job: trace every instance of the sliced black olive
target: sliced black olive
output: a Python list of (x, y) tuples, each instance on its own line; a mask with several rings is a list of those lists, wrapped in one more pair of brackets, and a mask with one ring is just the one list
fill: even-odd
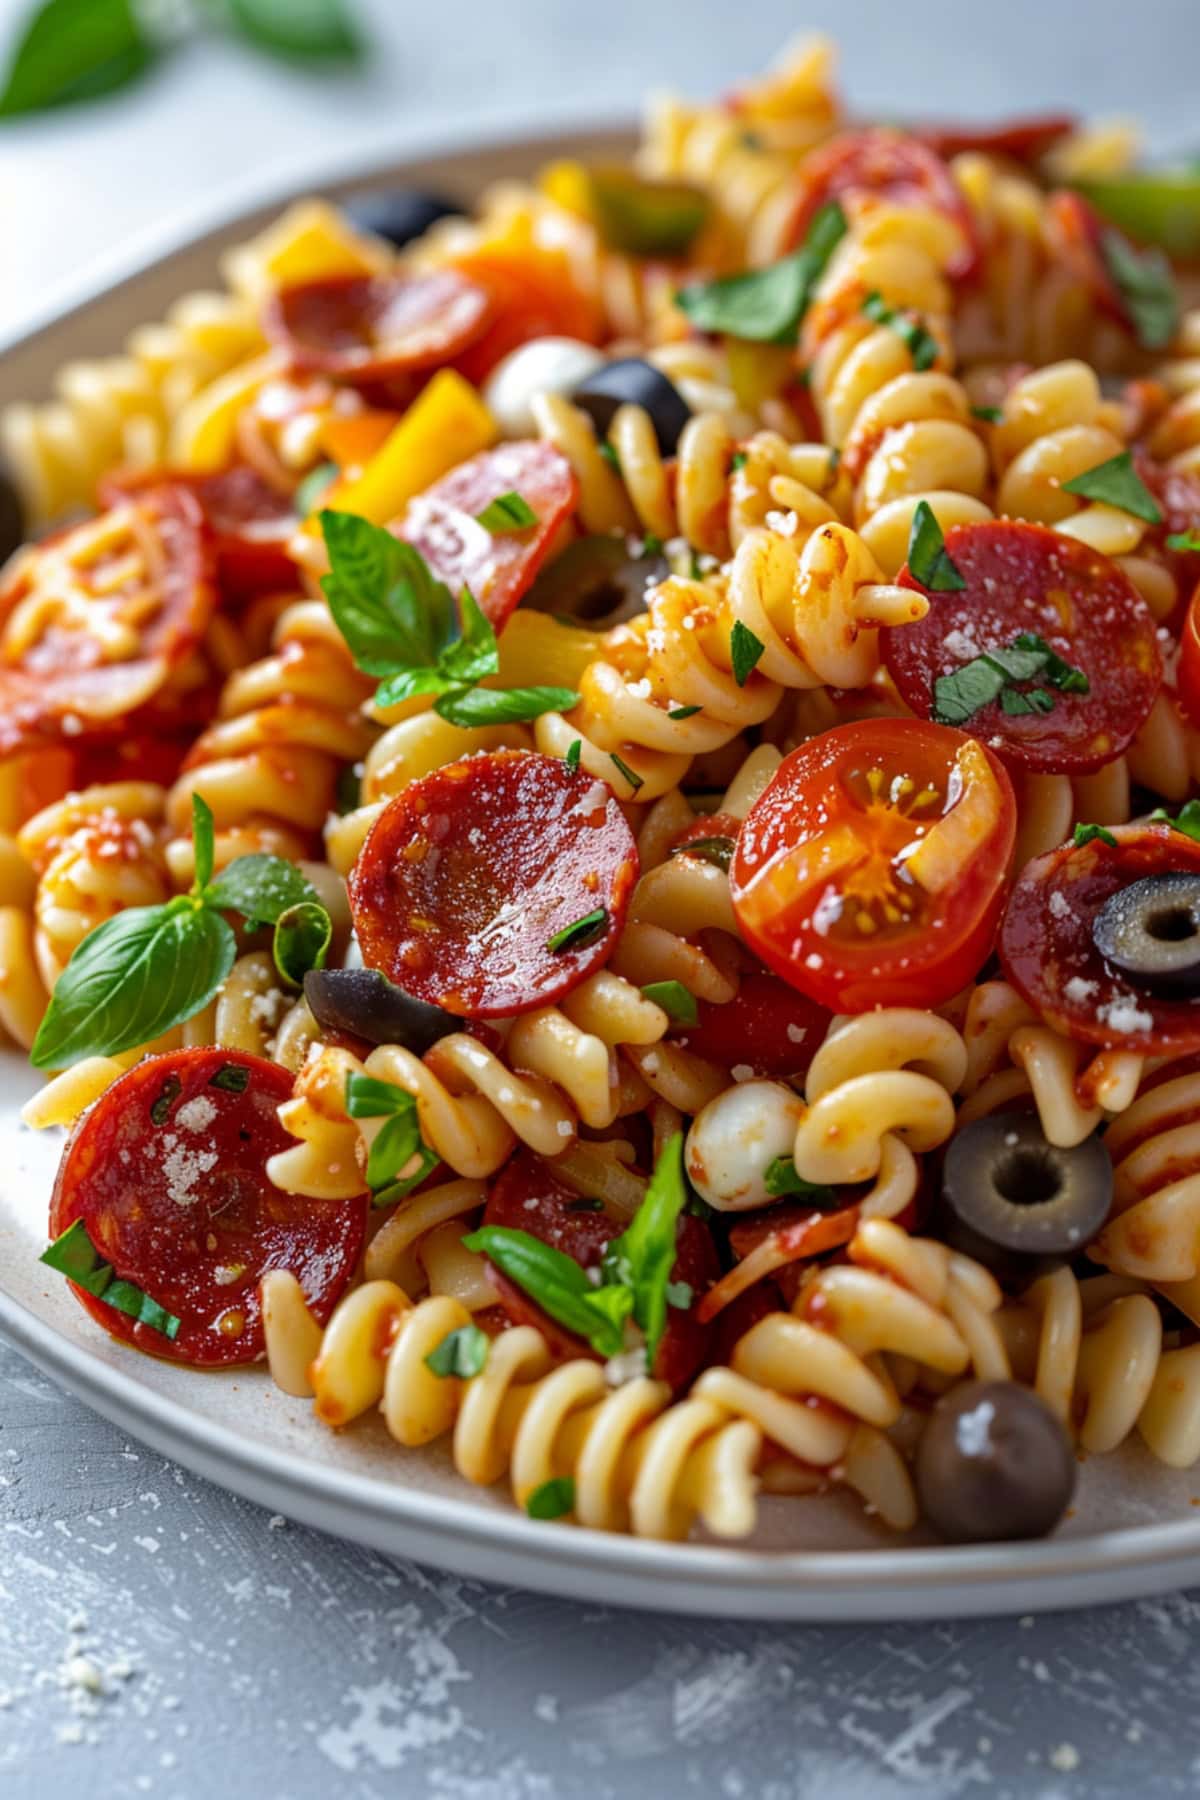
[(446, 1034), (462, 1029), (463, 1019), (408, 995), (376, 970), (358, 968), (310, 970), (304, 977), (304, 994), (311, 1013), (323, 1029), (344, 1031), (376, 1044), (397, 1044), (421, 1056)]
[(25, 541), (25, 527), (22, 504), (19, 493), (13, 480), (4, 469), (0, 466), (0, 564), (4, 563)]
[(1092, 927), (1093, 942), (1106, 960), (1140, 987), (1171, 998), (1184, 998), (1200, 992), (1200, 875), (1186, 872), (1169, 872), (1146, 876), (1113, 893), (1096, 915)]
[(384, 239), (399, 250), (421, 236), (434, 224), (443, 218), (463, 215), (464, 207), (446, 197), (417, 190), (398, 189), (354, 192), (342, 202), (342, 209), (356, 228)]
[(631, 358), (610, 363), (585, 380), (574, 392), (572, 399), (589, 415), (599, 435), (606, 434), (618, 409), (625, 404), (639, 405), (648, 413), (660, 451), (665, 456), (674, 454), (681, 433), (691, 416), (690, 409), (674, 385), (660, 371), (641, 359)]
[(1073, 1496), (1077, 1472), (1073, 1450), (1062, 1423), (1037, 1394), (1013, 1381), (964, 1382), (942, 1397), (933, 1410), (918, 1447), (915, 1470), (922, 1511), (942, 1537), (958, 1542), (1024, 1539), (1047, 1535), (1059, 1523)]
[(1077, 1254), (1090, 1242), (1106, 1221), (1112, 1200), (1113, 1178), (1111, 1160), (1100, 1138), (1094, 1136), (1068, 1149), (1049, 1144), (1034, 1113), (1001, 1113), (971, 1122), (952, 1140), (944, 1158), (939, 1229), (945, 1240), (1000, 1274), (1030, 1280), (1043, 1266)]
[(648, 588), (667, 579), (672, 570), (662, 554), (631, 555), (625, 537), (599, 534), (577, 539), (540, 573), (524, 603), (525, 607), (543, 611), (604, 631), (645, 612)]

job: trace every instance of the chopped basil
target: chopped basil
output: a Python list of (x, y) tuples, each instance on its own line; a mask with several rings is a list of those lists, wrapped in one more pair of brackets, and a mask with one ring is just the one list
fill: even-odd
[(644, 784), (643, 778), (635, 773), (616, 753), (610, 753), (610, 759), (619, 773), (634, 792), (638, 791)]
[(825, 204), (814, 216), (801, 249), (766, 268), (689, 285), (676, 294), (676, 303), (697, 329), (755, 342), (795, 344), (799, 327), (832, 252), (847, 230), (846, 218), (837, 200)]
[(211, 809), (200, 793), (192, 793), (192, 820), (194, 867), (194, 892), (205, 888), (212, 878), (215, 856), (215, 834), (214, 817)]
[(478, 1375), (485, 1367), (490, 1347), (490, 1340), (487, 1334), (472, 1322), (447, 1334), (423, 1360), (427, 1368), (437, 1377), (467, 1379)]
[(697, 705), (677, 707), (668, 712), (668, 718), (674, 721), (681, 721), (697, 714), (703, 709)]
[(1190, 531), (1169, 534), (1165, 540), (1166, 547), (1173, 551), (1184, 553), (1193, 553), (1200, 552), (1200, 534)]
[(281, 914), (276, 922), (271, 953), (276, 969), (288, 985), (298, 988), (303, 984), (304, 975), (310, 970), (324, 967), (332, 936), (332, 922), (329, 914), (320, 903), (305, 901), (291, 907)]
[(159, 1095), (150, 1107), (150, 1118), (153, 1125), (159, 1128), (166, 1123), (170, 1115), (170, 1109), (182, 1090), (182, 1080), (177, 1074), (166, 1078)]
[(766, 649), (763, 643), (740, 619), (735, 621), (731, 632), (730, 647), (732, 670), (737, 686), (743, 687)]
[(303, 478), (295, 492), (293, 503), (297, 516), (306, 520), (318, 508), (329, 489), (339, 477), (340, 472), (337, 464), (331, 461), (317, 465)]
[(609, 1357), (620, 1353), (624, 1347), (624, 1321), (632, 1311), (633, 1295), (627, 1290), (618, 1298), (593, 1285), (586, 1271), (570, 1256), (526, 1231), (486, 1224), (462, 1240), (467, 1248), (484, 1254), (503, 1273), (541, 1306), (556, 1322), (587, 1341), (598, 1354)]
[(49, 1245), (39, 1258), (41, 1262), (63, 1274), (76, 1285), (95, 1297), (172, 1340), (176, 1339), (182, 1321), (133, 1283), (116, 1277), (112, 1265), (105, 1261), (90, 1239), (83, 1220), (77, 1218), (69, 1228)]
[(937, 342), (920, 321), (908, 313), (889, 306), (878, 291), (873, 291), (863, 300), (861, 311), (875, 322), (891, 327), (908, 347), (915, 371), (922, 372), (931, 368), (937, 360), (938, 350)]
[(396, 1084), (353, 1073), (347, 1076), (345, 1094), (348, 1115), (353, 1119), (385, 1117), (386, 1123), (373, 1139), (368, 1154), (366, 1177), (375, 1208), (389, 1205), (407, 1196), (438, 1165), (439, 1159), (421, 1137), (417, 1105), (414, 1096)]
[(698, 1006), (694, 995), (680, 982), (675, 979), (647, 984), (641, 990), (647, 999), (660, 1006), (674, 1021), (694, 1026), (698, 1021)]
[(1093, 823), (1076, 823), (1073, 834), (1073, 843), (1075, 847), (1082, 847), (1093, 841), (1097, 840), (1112, 848), (1117, 848), (1117, 840), (1110, 830), (1101, 825)]
[(735, 848), (735, 839), (724, 835), (716, 835), (711, 837), (693, 839), (674, 847), (670, 855), (691, 855), (713, 864), (728, 873)]
[(637, 553), (638, 560), (660, 555), (663, 550), (663, 543), (661, 539), (652, 533), (646, 533), (643, 538)]
[(551, 1478), (537, 1487), (527, 1497), (525, 1509), (529, 1517), (540, 1520), (553, 1520), (567, 1515), (573, 1510), (575, 1503), (575, 1481), (570, 1477)]
[(998, 648), (985, 652), (951, 673), (938, 678), (934, 685), (933, 720), (958, 727), (987, 705), (998, 699), (1002, 710), (1010, 716), (1051, 711), (1055, 703), (1053, 695), (1040, 687), (1023, 694), (1014, 692), (1011, 684), (1040, 677), (1062, 692), (1086, 694), (1090, 688), (1086, 674), (1066, 662), (1044, 640), (1033, 634), (1021, 633), (1008, 648)]
[(731, 471), (737, 471), (745, 467), (748, 461), (748, 453), (742, 450), (736, 450), (731, 457)]
[(477, 522), (496, 535), (522, 531), (538, 523), (538, 516), (521, 495), (513, 490), (495, 497), (477, 516)]
[(778, 1157), (769, 1164), (765, 1173), (764, 1182), (767, 1192), (773, 1196), (798, 1196), (810, 1201), (815, 1208), (833, 1205), (837, 1197), (833, 1189), (825, 1185), (811, 1183), (797, 1173), (793, 1159), (789, 1157)]
[(651, 1370), (666, 1326), (667, 1290), (675, 1261), (678, 1220), (689, 1196), (684, 1174), (682, 1133), (676, 1133), (660, 1153), (641, 1205), (623, 1234), (610, 1242), (603, 1253), (602, 1270), (608, 1280), (632, 1291), (632, 1316), (645, 1337), (647, 1370)]
[(1107, 270), (1118, 290), (1138, 342), (1144, 349), (1164, 350), (1174, 339), (1180, 320), (1180, 304), (1170, 262), (1159, 248), (1138, 252), (1117, 230), (1107, 229), (1101, 235), (1101, 250)]
[(1003, 409), (999, 407), (990, 405), (974, 405), (970, 407), (971, 415), (982, 422), (993, 423), (1000, 423), (1003, 419)]
[(598, 444), (598, 452), (601, 458), (619, 475), (621, 474), (621, 467), (618, 454), (614, 447), (605, 440)]
[(1185, 802), (1177, 816), (1173, 818), (1161, 807), (1155, 810), (1150, 816), (1151, 821), (1163, 822), (1194, 840), (1200, 842), (1200, 799), (1194, 798)]
[(921, 499), (914, 510), (908, 543), (907, 560), (910, 572), (921, 585), (935, 592), (961, 591), (966, 585), (965, 579), (948, 554), (940, 525), (928, 501)]
[(579, 770), (582, 747), (581, 739), (575, 739), (568, 748), (565, 758), (567, 768), (573, 773)]
[(1137, 473), (1130, 450), (1126, 450), (1062, 484), (1063, 491), (1117, 508), (1151, 524), (1161, 523), (1163, 515), (1156, 501)]
[(546, 948), (556, 954), (566, 951), (579, 949), (596, 941), (608, 929), (609, 917), (606, 908), (597, 908), (563, 928), (547, 940)]
[(237, 1093), (243, 1093), (249, 1085), (250, 1071), (245, 1065), (225, 1064), (211, 1077), (208, 1084), (222, 1090)]
[(1043, 688), (1035, 688), (1023, 693), (1006, 687), (999, 695), (1000, 710), (1007, 716), (1025, 716), (1033, 714), (1046, 714), (1054, 709), (1054, 697)]

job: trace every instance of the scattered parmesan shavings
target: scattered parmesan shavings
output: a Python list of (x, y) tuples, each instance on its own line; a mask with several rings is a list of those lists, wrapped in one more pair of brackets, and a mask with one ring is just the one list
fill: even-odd
[(1096, 1015), (1100, 1022), (1116, 1033), (1126, 1034), (1150, 1030), (1153, 1026), (1153, 1016), (1138, 1006), (1133, 996), (1121, 996), (1096, 1008)]
[(164, 1140), (163, 1170), (166, 1176), (168, 1197), (181, 1206), (192, 1205), (197, 1198), (195, 1188), (200, 1179), (217, 1165), (220, 1156), (216, 1149), (194, 1149), (180, 1143), (176, 1135), (171, 1133)]
[(1077, 1003), (1082, 1003), (1091, 997), (1097, 990), (1097, 982), (1084, 978), (1075, 975), (1066, 983), (1064, 991), (1066, 998)]
[(173, 1121), (175, 1125), (193, 1133), (198, 1133), (207, 1129), (217, 1117), (217, 1106), (207, 1095), (199, 1094), (176, 1110)]
[(1048, 907), (1052, 917), (1063, 920), (1072, 916), (1072, 909), (1064, 894), (1058, 890), (1053, 890), (1049, 896)]

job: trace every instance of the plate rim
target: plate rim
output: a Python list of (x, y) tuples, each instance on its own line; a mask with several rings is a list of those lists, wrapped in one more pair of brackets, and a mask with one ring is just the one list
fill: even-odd
[[(7, 1291), (0, 1264), (0, 1331), (37, 1366), (103, 1415), (203, 1476), (264, 1505), (268, 1491), (307, 1523), (395, 1551), (401, 1534), (420, 1546), (412, 1553), (454, 1567), (456, 1549), (483, 1579), (517, 1578), (529, 1588), (679, 1611), (768, 1618), (889, 1620), (906, 1615), (1026, 1611), (1036, 1588), (1050, 1605), (1084, 1605), (1161, 1590), (1200, 1575), (1200, 1516), (1025, 1543), (766, 1551), (709, 1544), (665, 1543), (573, 1526), (553, 1535), (515, 1509), (485, 1510), (470, 1498), (387, 1484), (346, 1467), (302, 1460), (198, 1413), (88, 1351)], [(93, 263), (78, 281), (58, 284), (36, 316), (0, 343), (0, 356), (15, 352), (183, 253), (229, 237), (257, 215), (315, 190), (331, 193), (396, 177), (408, 168), (499, 150), (538, 153), (630, 129), (628, 114), (597, 114), (583, 122), (565, 107), (545, 107), (533, 131), (516, 114), (494, 115), (441, 137), (416, 127), (370, 150), (293, 159), (194, 207), (168, 229), (152, 226), (116, 257)], [(197, 1378), (222, 1380), (222, 1372), (200, 1371)]]

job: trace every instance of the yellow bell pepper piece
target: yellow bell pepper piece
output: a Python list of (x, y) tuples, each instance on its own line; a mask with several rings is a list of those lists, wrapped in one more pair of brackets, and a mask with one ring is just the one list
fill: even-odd
[(591, 222), (593, 218), (591, 185), (588, 170), (577, 161), (559, 160), (544, 167), (538, 176), (538, 185), (544, 195), (563, 210)]
[(497, 441), (498, 427), (475, 389), (456, 371), (445, 369), (439, 371), (409, 408), (358, 476), (323, 497), (323, 506), (359, 515), (382, 526), (399, 516), (408, 502), (452, 469)]
[(486, 685), (508, 688), (544, 685), (576, 688), (585, 669), (599, 654), (603, 639), (600, 634), (564, 624), (545, 612), (518, 610), (510, 618), (499, 638), (500, 671), (497, 677), (488, 679)]
[(379, 273), (388, 266), (392, 256), (387, 246), (355, 232), (337, 208), (324, 200), (298, 201), (256, 238), (227, 252), (222, 261), (222, 272), (232, 289), (256, 301), (277, 290), (335, 276)]

